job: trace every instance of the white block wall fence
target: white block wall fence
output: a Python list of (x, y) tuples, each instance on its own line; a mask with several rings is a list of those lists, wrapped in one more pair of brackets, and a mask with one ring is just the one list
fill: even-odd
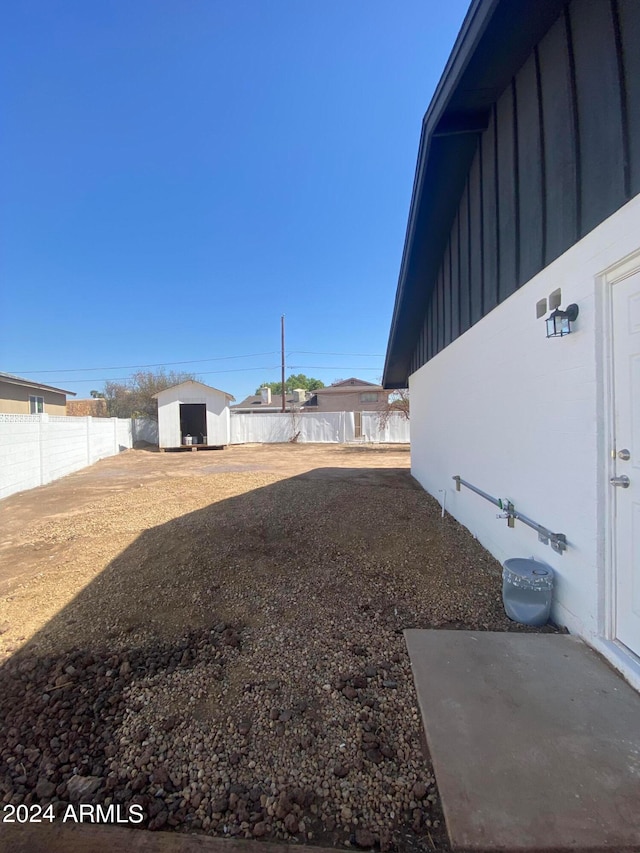
[(0, 414), (0, 498), (45, 484), (92, 464), (101, 459), (132, 447), (132, 425), (130, 419), (52, 416), (46, 414), (28, 415)]

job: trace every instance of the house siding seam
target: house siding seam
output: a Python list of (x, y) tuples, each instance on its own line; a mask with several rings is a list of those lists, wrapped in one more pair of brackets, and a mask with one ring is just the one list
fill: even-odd
[(632, 0), (572, 0), (534, 49), (494, 105), (487, 128), (481, 133), (438, 271), (426, 286), (433, 290), (413, 351), (408, 372), (415, 372), (640, 191), (640, 52), (636, 51), (640, 33), (640, 4)]

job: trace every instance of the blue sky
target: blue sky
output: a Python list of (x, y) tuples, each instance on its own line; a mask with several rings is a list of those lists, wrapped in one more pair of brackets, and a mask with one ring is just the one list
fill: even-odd
[(404, 237), (422, 119), (465, 14), (469, 0), (224, 0), (22, 0), (2, 5), (0, 27), (0, 369), (72, 390), (82, 398), (108, 378), (127, 378), (135, 366), (166, 363), (169, 369), (186, 369), (241, 399), (263, 381), (279, 380), (280, 314), (286, 314), (287, 372), (311, 374), (327, 383), (353, 374), (374, 381), (381, 376)]

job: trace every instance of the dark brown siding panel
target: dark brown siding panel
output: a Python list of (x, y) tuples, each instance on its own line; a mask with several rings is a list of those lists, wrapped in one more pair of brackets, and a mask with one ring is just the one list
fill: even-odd
[(459, 258), (460, 300), (459, 304), (460, 322), (460, 334), (464, 333), (470, 326), (470, 297), (469, 274), (469, 221), (468, 184), (462, 196), (459, 212)]
[(576, 138), (571, 100), (571, 86), (568, 51), (564, 18), (560, 18), (541, 42), (539, 48), (541, 93), (543, 120), (545, 165), (546, 221), (545, 245), (546, 249), (545, 265), (555, 259), (576, 241), (578, 233), (577, 218), (577, 186), (575, 142)]
[(634, 196), (640, 193), (640, 3), (636, 0), (618, 0), (618, 15), (621, 33), (622, 57), (626, 98), (626, 110), (628, 126), (628, 139), (630, 194)]
[(585, 235), (625, 202), (621, 109), (612, 10), (609, 0), (576, 0), (569, 6), (575, 65), (580, 156), (581, 210), (580, 214), (581, 236)]
[(454, 340), (461, 334), (460, 323), (460, 272), (459, 249), (459, 217), (457, 214), (452, 228), (450, 241), (451, 253), (452, 307), (451, 311), (452, 315), (452, 334)]
[(497, 102), (497, 149), (498, 171), (498, 217), (499, 251), (499, 277), (498, 298), (500, 303), (516, 290), (517, 282), (517, 195), (517, 181), (514, 136), (514, 103), (512, 87), (510, 85)]
[(542, 188), (543, 158), (535, 55), (531, 55), (516, 77), (518, 145), (518, 164), (519, 186), (518, 191), (520, 242), (520, 257), (518, 283), (522, 285), (530, 279), (543, 267), (543, 216), (544, 204)]
[(443, 267), (444, 297), (444, 346), (448, 346), (452, 341), (451, 324), (451, 281), (450, 252), (449, 245), (447, 245), (444, 256)]
[(494, 120), (492, 115), (489, 125), (482, 138), (482, 206), (483, 242), (483, 314), (489, 313), (498, 303), (498, 258), (497, 235), (497, 195), (495, 159), (495, 143)]
[(470, 325), (476, 324), (482, 317), (483, 306), (482, 221), (481, 166), (481, 150), (480, 145), (473, 161), (469, 175), (470, 264)]

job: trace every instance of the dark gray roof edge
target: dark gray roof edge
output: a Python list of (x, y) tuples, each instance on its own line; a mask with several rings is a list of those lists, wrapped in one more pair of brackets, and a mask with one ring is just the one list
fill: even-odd
[(407, 226), (391, 322), (382, 383), (386, 389), (407, 387), (411, 353), (407, 354), (406, 329), (406, 304), (411, 297), (409, 275), (409, 268), (416, 245), (417, 221), (425, 203), (425, 178), (430, 162), (435, 129), (447, 114), (453, 100), (464, 100), (464, 92), (459, 91), (461, 79), (485, 38), (489, 44), (496, 34), (491, 32), (495, 20), (494, 30), (504, 29), (505, 16), (509, 16), (511, 40), (501, 39), (499, 43), (504, 62), (492, 69), (497, 83), (505, 65), (509, 65), (512, 77), (521, 65), (523, 43), (529, 41), (531, 50), (549, 25), (554, 12), (567, 4), (568, 0), (473, 0), (466, 15), (442, 74), (423, 119)]
[(471, 54), (499, 0), (473, 0), (462, 24), (444, 69), (422, 121), (420, 140), (409, 211), (409, 215), (391, 324), (382, 382), (384, 388), (406, 387), (406, 384), (388, 383), (389, 364), (397, 331), (399, 309), (403, 298), (408, 254), (415, 235), (415, 224), (418, 198), (423, 188), (423, 178), (428, 153), (430, 133), (443, 113), (462, 72), (465, 68)]
[(446, 64), (423, 119), (423, 128), (429, 131), (433, 128), (446, 108), (451, 94), (458, 84), (461, 77), (477, 44), (482, 36), (490, 19), (501, 0), (473, 0), (465, 17)]

